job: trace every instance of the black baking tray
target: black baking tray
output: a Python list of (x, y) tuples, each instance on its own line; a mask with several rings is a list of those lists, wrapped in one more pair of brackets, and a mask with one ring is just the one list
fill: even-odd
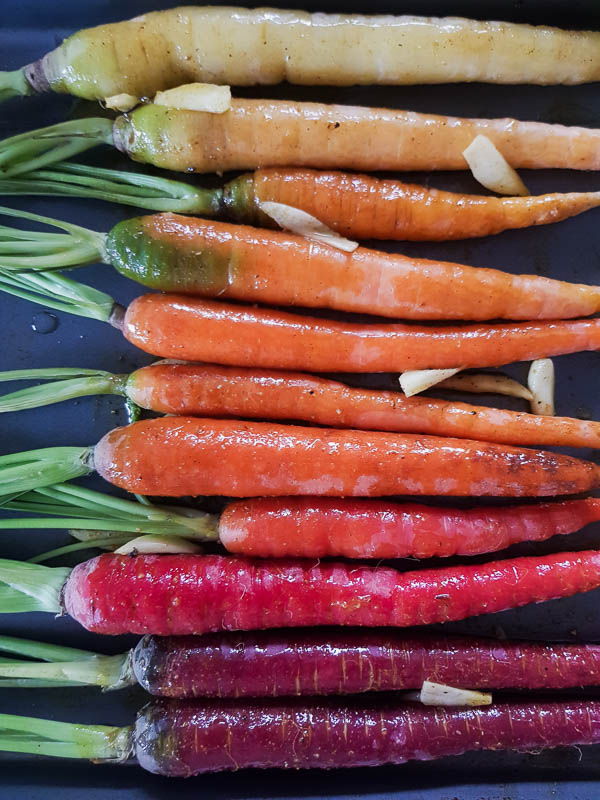
[[(321, 772), (252, 771), (173, 781), (150, 775), (134, 766), (93, 765), (83, 762), (37, 759), (0, 753), (0, 798), (35, 800), (110, 798), (114, 800), (173, 797), (224, 800), (228, 798), (407, 798), (437, 800), (489, 798), (590, 800), (600, 795), (600, 747), (562, 749), (542, 754), (480, 753), (434, 762), (379, 769)], [(578, 87), (509, 87), (472, 84), (437, 87), (344, 88), (276, 87), (242, 90), (240, 94), (387, 106), (467, 116), (506, 116), (600, 127), (600, 88), (596, 83)], [(52, 366), (81, 366), (125, 372), (152, 360), (126, 343), (117, 331), (100, 323), (45, 310), (0, 294), (1, 338), (0, 369)], [(417, 255), (593, 283), (600, 279), (600, 245), (597, 234), (600, 210), (556, 225), (506, 233), (486, 239), (440, 244), (399, 244), (388, 247)], [(22, 1), (1, 3), (3, 24), (0, 33), (0, 69), (14, 69), (40, 56), (77, 28), (123, 18), (170, 5), (142, 0), (89, 0), (85, 3)], [(547, 0), (539, 2), (413, 0), (409, 2), (347, 0), (343, 3), (312, 0), (301, 5), (310, 10), (461, 15), (599, 29), (600, 5), (592, 0)], [(92, 444), (113, 426), (127, 422), (120, 400), (102, 396), (0, 418), (0, 453), (45, 446)], [(600, 641), (599, 591), (563, 600), (443, 626), (446, 631), (561, 641)], [(141, 690), (131, 689), (108, 695), (86, 689), (0, 691), (0, 711), (99, 724), (128, 724), (146, 699)], [(562, 414), (600, 419), (600, 355), (589, 353), (557, 358), (557, 409)], [(99, 637), (86, 632), (68, 619), (34, 614), (0, 616), (0, 631), (111, 653), (126, 649), (132, 639)], [(70, 98), (54, 96), (14, 100), (0, 107), (0, 133), (2, 137), (94, 110)], [(104, 230), (136, 210), (93, 201), (3, 198), (0, 202)], [(67, 541), (64, 532), (0, 532), (0, 555), (21, 560)], [(600, 175), (542, 171), (524, 174), (532, 192), (598, 189)], [(104, 266), (78, 270), (76, 278), (107, 291), (124, 304), (141, 292), (137, 287)], [(596, 524), (573, 536), (538, 545), (524, 545), (506, 552), (511, 555), (594, 547), (600, 530)], [(480, 190), (468, 174), (437, 173), (405, 176), (441, 188), (476, 192)], [(107, 150), (90, 157), (95, 163), (131, 168), (124, 158)], [(370, 385), (395, 386), (396, 375), (359, 378)], [(526, 365), (514, 365), (512, 373), (524, 377)], [(87, 485), (106, 489), (98, 479), (88, 479)], [(597, 460), (596, 452), (580, 452), (581, 456)], [(44, 335), (34, 328), (54, 328)]]

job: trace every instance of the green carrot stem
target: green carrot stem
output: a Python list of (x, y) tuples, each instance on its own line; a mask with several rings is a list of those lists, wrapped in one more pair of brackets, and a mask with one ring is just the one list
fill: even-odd
[(63, 587), (71, 572), (70, 568), (51, 568), (25, 562), (14, 561), (6, 559), (0, 559), (0, 579), (5, 585), (0, 588), (0, 613), (17, 613), (34, 610), (55, 613), (60, 613), (62, 609), (60, 600)]
[(16, 96), (25, 96), (33, 94), (34, 91), (25, 76), (24, 69), (23, 68), (13, 71), (4, 71), (0, 72), (0, 103)]
[(113, 124), (111, 120), (102, 118), (88, 118), (68, 121), (8, 138), (0, 143), (0, 176), (8, 178), (38, 169), (63, 160), (101, 144), (113, 145)]
[(48, 217), (0, 206), (0, 214), (29, 220), (60, 229), (67, 233), (33, 232), (20, 230), (0, 225), (0, 268), (26, 270), (50, 270), (81, 266), (99, 261), (107, 263), (108, 256), (106, 252), (106, 235), (83, 227)]
[(179, 506), (159, 506), (121, 498), (70, 484), (60, 484), (39, 488), (12, 498), (7, 491), (7, 497), (0, 499), (0, 509), (56, 515), (56, 518), (38, 518), (0, 519), (0, 529), (45, 528), (79, 528), (72, 532), (77, 538), (85, 540), (99, 538), (93, 535), (87, 535), (86, 531), (105, 531), (105, 538), (122, 538), (121, 533), (150, 533), (164, 535), (176, 535), (189, 539), (204, 541), (218, 540), (218, 517), (212, 514)]
[(207, 189), (190, 185), (180, 181), (138, 173), (94, 167), (68, 162), (62, 162), (47, 170), (34, 170), (17, 178), (7, 178), (0, 182), (0, 195), (58, 195), (103, 200), (153, 211), (175, 212), (213, 216), (221, 210), (223, 189)]
[(133, 750), (133, 727), (90, 726), (5, 714), (0, 714), (0, 750), (72, 758), (82, 758), (96, 760), (124, 761), (131, 757)]
[(131, 540), (131, 536), (116, 535), (108, 538), (93, 539), (77, 542), (47, 551), (27, 560), (29, 564), (40, 564), (59, 557), (77, 552), (94, 549), (106, 549), (111, 550), (121, 546)]
[(11, 272), (2, 269), (0, 259), (0, 290), (29, 301), (54, 309), (76, 315), (105, 321), (120, 327), (120, 313), (122, 309), (109, 295), (74, 281), (59, 274), (40, 272)]
[(33, 489), (50, 485), (88, 474), (93, 470), (92, 463), (93, 447), (56, 447), (28, 451), (0, 456), (0, 494), (7, 495), (24, 492)]
[(38, 660), (0, 660), (0, 678), (23, 681), (22, 685), (32, 685), (27, 683), (42, 680), (49, 684), (58, 683), (62, 685), (89, 685), (100, 686), (106, 689), (115, 689), (136, 683), (131, 664), (130, 651), (113, 656), (99, 655), (93, 652), (59, 647), (49, 644), (0, 636), (0, 649)]
[(0, 373), (0, 382), (32, 379), (53, 380), (48, 384), (39, 385), (16, 391), (0, 397), (0, 413), (36, 408), (83, 396), (104, 394), (125, 395), (127, 375), (115, 375), (105, 371), (67, 369), (48, 369), (16, 370)]

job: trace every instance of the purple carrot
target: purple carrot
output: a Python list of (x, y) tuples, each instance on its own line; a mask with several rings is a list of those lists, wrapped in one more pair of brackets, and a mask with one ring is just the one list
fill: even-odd
[(116, 728), (71, 724), (0, 714), (0, 750), (97, 760), (126, 761), (134, 755), (144, 769), (167, 776), (189, 776), (202, 773), (249, 768), (330, 768), (375, 766), (459, 755), (467, 751), (513, 749), (523, 750), (600, 744), (600, 701), (502, 704), (469, 709), (427, 708), (405, 704), (329, 701), (179, 701), (162, 699), (148, 705), (138, 714), (134, 727)]

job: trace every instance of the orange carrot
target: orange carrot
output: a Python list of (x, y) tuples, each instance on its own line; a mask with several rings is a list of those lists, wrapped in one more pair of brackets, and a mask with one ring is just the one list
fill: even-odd
[(113, 314), (113, 324), (121, 325), (128, 340), (147, 352), (166, 358), (217, 363), (228, 365), (322, 372), (391, 372), (415, 369), (498, 366), (512, 362), (588, 350), (600, 350), (600, 319), (549, 322), (476, 325), (436, 327), (387, 323), (361, 324), (320, 319), (267, 309), (232, 305), (178, 295), (149, 294), (139, 297), (130, 304), (121, 321)]
[[(349, 253), (298, 235), (171, 214), (157, 214), (123, 221), (112, 228), (107, 237), (104, 259), (124, 275), (153, 288), (190, 294), (274, 305), (325, 308), (397, 318), (422, 320), (561, 319), (591, 315), (600, 310), (600, 287), (568, 283), (533, 275), (512, 275), (498, 270), (475, 268), (454, 263), (422, 259), (361, 248)], [(46, 270), (51, 260), (45, 256), (43, 263)], [(25, 262), (22, 251), (16, 261)]]
[(332, 171), (322, 172), (307, 169), (271, 168), (244, 175), (226, 184), (223, 191), (223, 203), (231, 217), (247, 223), (272, 224), (267, 216), (260, 211), (260, 202), (274, 201), (304, 210), (344, 236), (354, 239), (376, 239), (426, 241), (444, 241), (486, 236), (507, 230), (557, 222), (599, 206), (600, 192), (580, 192), (556, 193), (525, 197), (500, 197), (454, 193), (372, 176)]
[(553, 416), (543, 416), (517, 411), (479, 406), (422, 396), (406, 397), (403, 393), (350, 387), (342, 383), (300, 373), (226, 367), (203, 364), (158, 363), (138, 369), (129, 375), (115, 375), (102, 371), (48, 368), (0, 373), (0, 380), (52, 380), (49, 384), (36, 386), (0, 397), (0, 413), (33, 408), (87, 395), (111, 393), (124, 396), (140, 407), (156, 412), (177, 415), (304, 421), (325, 426), (458, 437), (509, 444), (600, 448), (600, 422)]

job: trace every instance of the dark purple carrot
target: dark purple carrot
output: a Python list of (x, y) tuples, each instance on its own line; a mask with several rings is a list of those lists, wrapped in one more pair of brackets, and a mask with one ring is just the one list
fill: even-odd
[(70, 724), (4, 714), (0, 716), (0, 750), (103, 761), (125, 761), (134, 756), (144, 769), (167, 776), (189, 776), (202, 773), (249, 768), (318, 768), (361, 767), (403, 763), (410, 760), (426, 760), (478, 750), (518, 749), (527, 751), (562, 746), (580, 746), (600, 743), (600, 701), (513, 703), (474, 708), (424, 708), (407, 704), (350, 702), (346, 701), (288, 701), (284, 704), (274, 700), (234, 702), (158, 700), (141, 709), (133, 726), (121, 728)]
[(152, 695), (177, 698), (228, 698), (324, 695), (419, 689), (426, 680), (467, 689), (561, 689), (580, 686), (600, 685), (600, 645), (551, 645), (523, 642), (501, 642), (485, 639), (402, 634), (394, 631), (282, 631), (221, 633), (202, 636), (166, 637), (144, 636), (133, 650), (112, 657), (9, 637), (0, 637), (0, 651), (39, 660), (0, 662), (0, 687), (63, 686), (96, 685), (108, 690), (138, 683)]

